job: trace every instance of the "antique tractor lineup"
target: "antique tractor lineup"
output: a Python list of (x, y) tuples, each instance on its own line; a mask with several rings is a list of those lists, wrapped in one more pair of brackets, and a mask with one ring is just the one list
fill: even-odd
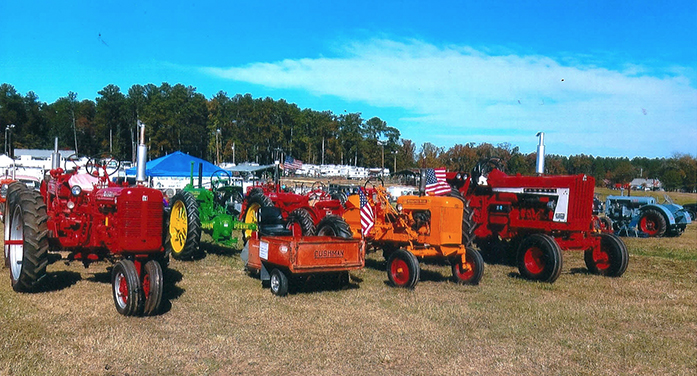
[(627, 270), (629, 259), (627, 247), (615, 232), (633, 227), (649, 235), (679, 236), (690, 217), (672, 206), (608, 196), (606, 216), (599, 216), (594, 207), (594, 178), (584, 175), (544, 176), (544, 146), (541, 134), (538, 149), (538, 172), (535, 176), (507, 175), (498, 158), (483, 160), (470, 171), (420, 170), (418, 193), (392, 198), (381, 178), (372, 178), (347, 190), (331, 192), (323, 183), (315, 183), (305, 190), (293, 190), (281, 184), (277, 167), (273, 180), (241, 190), (227, 170), (217, 170), (210, 178), (210, 189), (203, 186), (201, 169), (195, 185), (196, 167), (192, 163), (189, 184), (168, 199), (160, 190), (147, 187), (145, 172), (146, 153), (145, 126), (140, 124), (136, 184), (118, 183), (111, 178), (120, 163), (109, 156), (92, 157), (84, 166), (72, 165), (69, 159), (61, 167), (57, 139), (51, 168), (38, 190), (29, 189), (23, 182), (11, 182), (4, 191), (4, 257), (13, 289), (18, 292), (39, 292), (49, 264), (61, 260), (84, 263), (85, 268), (98, 261), (109, 261), (115, 310), (126, 316), (154, 315), (161, 312), (166, 273), (171, 257), (177, 260), (195, 260), (203, 256), (202, 233), (207, 233), (214, 244), (227, 247), (239, 245), (246, 272), (281, 297), (311, 278), (325, 279), (338, 288), (351, 283), (350, 271), (366, 267), (366, 253), (382, 252), (389, 286), (414, 289), (420, 279), (422, 261), (450, 266), (452, 283), (478, 286), (483, 276), (486, 262), (516, 266), (524, 279), (554, 283), (563, 269), (563, 251), (582, 251), (589, 273), (618, 278)]

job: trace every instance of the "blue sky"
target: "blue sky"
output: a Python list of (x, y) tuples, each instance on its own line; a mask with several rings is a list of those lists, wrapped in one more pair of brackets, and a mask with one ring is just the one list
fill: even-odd
[(298, 4), (286, 1), (117, 1), (25, 2), (0, 0), (0, 81), (12, 84), (22, 95), (33, 90), (41, 100), (50, 103), (74, 90), (80, 99), (94, 99), (104, 86), (115, 83), (125, 92), (132, 84), (190, 84), (209, 99), (219, 91), (280, 99), (319, 111), (361, 112), (364, 118), (379, 117), (419, 145), (427, 141), (446, 148), (458, 143), (512, 143), (525, 153), (535, 152), (536, 133), (544, 130), (548, 153), (570, 155), (671, 157), (675, 152), (697, 155), (697, 1), (522, 1), (353, 1), (349, 2), (305, 1)]

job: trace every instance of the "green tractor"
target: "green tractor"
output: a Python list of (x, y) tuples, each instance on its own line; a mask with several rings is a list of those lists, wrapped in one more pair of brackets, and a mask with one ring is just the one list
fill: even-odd
[(232, 235), (234, 230), (255, 230), (257, 225), (241, 222), (237, 219), (243, 198), (242, 187), (232, 185), (232, 178), (229, 172), (221, 169), (214, 172), (211, 176), (211, 189), (204, 188), (202, 184), (202, 172), (199, 167), (198, 186), (194, 186), (193, 172), (194, 168), (192, 163), (190, 182), (170, 199), (170, 209), (168, 229), (169, 237), (168, 249), (176, 260), (188, 260), (196, 258), (200, 255), (200, 243), (202, 231), (210, 235), (214, 243), (230, 247), (237, 244), (238, 238)]

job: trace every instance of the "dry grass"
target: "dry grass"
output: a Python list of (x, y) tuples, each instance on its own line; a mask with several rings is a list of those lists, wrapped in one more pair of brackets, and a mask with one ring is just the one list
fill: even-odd
[(0, 282), (0, 375), (58, 374), (117, 375), (343, 374), (411, 374), (415, 375), (494, 374), (548, 374), (561, 375), (596, 374), (695, 374), (697, 363), (697, 225), (690, 225), (682, 238), (625, 239), (631, 255), (629, 268), (622, 278), (607, 278), (586, 274), (581, 252), (565, 252), (564, 274), (552, 285), (518, 279), (515, 267), (488, 265), (480, 286), (459, 286), (445, 280), (450, 271), (446, 266), (424, 265), (422, 279), (413, 292), (387, 286), (383, 258), (371, 253), (366, 269), (352, 273), (352, 287), (338, 292), (315, 283), (283, 299), (274, 296), (255, 279), (244, 274), (238, 251), (218, 248), (197, 262), (172, 262), (166, 276), (169, 307), (157, 317), (131, 318), (120, 316), (113, 307), (107, 264), (96, 264), (85, 270), (80, 264), (65, 265), (61, 262), (51, 265), (47, 291), (22, 295), (11, 291), (7, 268)]

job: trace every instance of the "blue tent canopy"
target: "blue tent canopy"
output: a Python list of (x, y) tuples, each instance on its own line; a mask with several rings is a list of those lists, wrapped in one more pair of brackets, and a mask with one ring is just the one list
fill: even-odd
[[(173, 153), (150, 161), (146, 163), (146, 176), (155, 177), (190, 177), (192, 161), (194, 164), (194, 176), (198, 176), (199, 164), (203, 164), (203, 176), (210, 176), (216, 171), (221, 169), (219, 167), (205, 160), (177, 151)], [(126, 175), (131, 176), (136, 175), (136, 166), (126, 170)]]

